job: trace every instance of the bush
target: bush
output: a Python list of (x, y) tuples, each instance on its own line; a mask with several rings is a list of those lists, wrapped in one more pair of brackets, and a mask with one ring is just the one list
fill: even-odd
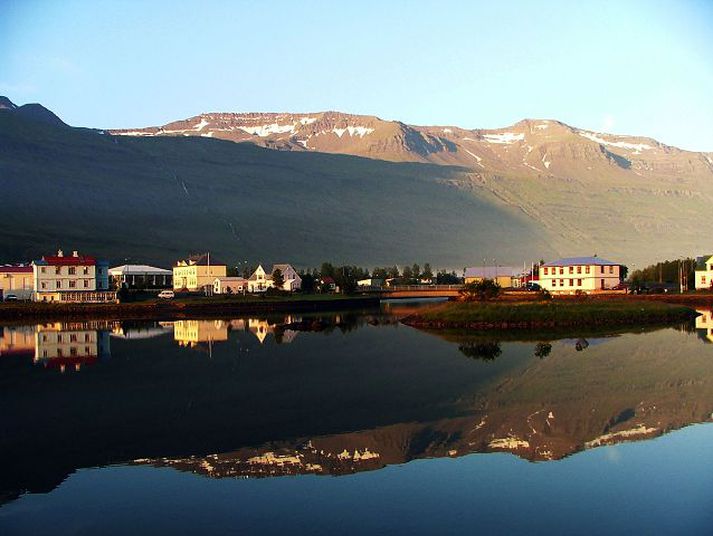
[(460, 292), (461, 299), (464, 301), (485, 301), (495, 299), (500, 295), (501, 289), (498, 283), (490, 279), (483, 279), (476, 282), (466, 284)]

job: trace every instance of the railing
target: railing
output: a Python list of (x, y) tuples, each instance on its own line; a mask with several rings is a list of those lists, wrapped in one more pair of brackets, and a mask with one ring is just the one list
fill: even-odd
[(381, 287), (383, 288), (373, 289), (385, 292), (417, 291), (431, 292), (444, 291), (458, 291), (463, 289), (463, 285), (403, 285), (401, 286)]

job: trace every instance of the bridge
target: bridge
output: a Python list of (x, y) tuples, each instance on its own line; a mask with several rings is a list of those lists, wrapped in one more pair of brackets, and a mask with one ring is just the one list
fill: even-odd
[(364, 289), (363, 292), (370, 295), (377, 295), (382, 299), (435, 298), (446, 298), (457, 297), (463, 288), (463, 285), (405, 285), (403, 286), (395, 286), (389, 287)]

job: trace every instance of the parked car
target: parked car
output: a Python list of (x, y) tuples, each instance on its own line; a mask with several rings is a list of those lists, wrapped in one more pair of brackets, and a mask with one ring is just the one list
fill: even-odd
[(629, 288), (629, 284), (623, 281), (616, 285), (617, 286), (612, 287), (612, 290), (628, 290)]
[(4, 301), (18, 301), (18, 296), (14, 294), (7, 294), (4, 299)]
[(525, 290), (530, 291), (537, 291), (541, 290), (541, 288), (539, 284), (534, 282), (528, 282), (525, 286)]
[(158, 295), (159, 300), (160, 299), (173, 299), (175, 298), (175, 294), (173, 290), (162, 290)]

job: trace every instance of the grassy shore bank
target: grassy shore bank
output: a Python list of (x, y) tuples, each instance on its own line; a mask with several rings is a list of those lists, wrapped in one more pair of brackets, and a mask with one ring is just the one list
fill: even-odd
[(660, 324), (687, 320), (695, 317), (697, 313), (688, 307), (652, 301), (564, 301), (552, 300), (548, 301), (513, 303), (509, 302), (450, 302), (438, 305), (402, 319), (403, 323), (414, 327), (430, 329), (473, 329), (477, 330), (500, 329), (535, 329), (565, 327), (634, 325), (639, 324)]
[(249, 296), (204, 298), (200, 297), (164, 301), (156, 300), (115, 304), (72, 304), (50, 303), (10, 303), (0, 304), (0, 321), (48, 320), (61, 320), (95, 318), (128, 320), (137, 319), (162, 319), (203, 318), (283, 312), (331, 311), (372, 307), (379, 307), (379, 298), (369, 297), (333, 295), (294, 295), (275, 297), (259, 297)]

